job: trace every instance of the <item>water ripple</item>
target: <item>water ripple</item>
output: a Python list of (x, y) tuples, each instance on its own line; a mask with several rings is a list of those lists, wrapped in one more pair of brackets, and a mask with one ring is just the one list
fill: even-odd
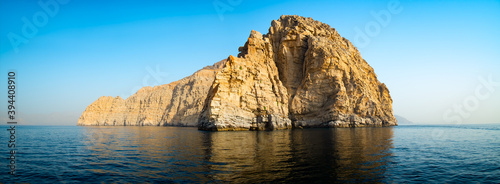
[[(274, 182), (297, 183), (335, 183), (339, 182), (362, 183), (500, 183), (500, 127), (487, 125), (463, 126), (408, 126), (381, 128), (366, 128), (312, 129), (263, 132), (209, 132), (199, 131), (194, 128), (170, 127), (51, 127), (21, 126), (16, 133), (19, 138), (16, 165), (19, 177), (13, 178), (4, 172), (0, 175), (0, 183), (55, 183), (77, 183), (81, 182), (100, 183), (204, 183), (209, 182), (264, 183)], [(434, 129), (444, 132), (441, 137), (433, 138), (432, 133)], [(6, 134), (0, 134), (0, 140), (7, 140)], [(0, 165), (7, 165), (7, 159), (2, 159)]]

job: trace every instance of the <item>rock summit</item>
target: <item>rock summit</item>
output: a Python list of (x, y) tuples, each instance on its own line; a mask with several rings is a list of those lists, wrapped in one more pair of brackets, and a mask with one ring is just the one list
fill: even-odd
[(233, 130), (268, 130), (310, 127), (344, 127), (389, 126), (398, 125), (392, 110), (392, 101), (387, 86), (379, 81), (373, 69), (361, 56), (356, 47), (348, 40), (340, 36), (336, 30), (328, 25), (312, 19), (294, 15), (284, 16), (277, 20), (273, 20), (267, 34), (263, 35), (256, 31), (252, 31), (246, 43), (239, 50), (238, 57), (230, 56), (226, 59), (203, 69), (188, 77), (166, 85), (144, 88), (125, 100), (118, 97), (102, 97), (87, 107), (78, 121), (78, 125), (152, 125), (197, 126), (202, 130), (220, 131)]

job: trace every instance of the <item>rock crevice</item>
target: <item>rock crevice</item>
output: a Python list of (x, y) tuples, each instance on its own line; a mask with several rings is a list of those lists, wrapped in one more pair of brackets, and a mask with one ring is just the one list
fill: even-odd
[(245, 45), (239, 48), (240, 53), (237, 58), (232, 56), (228, 57), (228, 65), (216, 75), (212, 88), (209, 92), (209, 96), (215, 98), (208, 98), (199, 118), (199, 129), (208, 130), (214, 130), (283, 129), (295, 127), (345, 127), (386, 126), (397, 125), (392, 112), (392, 101), (387, 88), (384, 84), (379, 82), (371, 66), (363, 59), (358, 51), (351, 42), (339, 35), (337, 31), (328, 25), (315, 20), (293, 15), (295, 16), (283, 16), (278, 20), (272, 21), (268, 34), (264, 35), (256, 31), (252, 31)]

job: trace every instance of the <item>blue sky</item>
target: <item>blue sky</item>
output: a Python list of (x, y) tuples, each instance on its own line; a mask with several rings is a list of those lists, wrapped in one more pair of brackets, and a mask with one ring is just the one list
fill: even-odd
[[(416, 122), (425, 123), (500, 123), (500, 86), (493, 84), (500, 83), (500, 1), (277, 1), (261, 1), (229, 0), (172, 2), (164, 1), (121, 1), (45, 0), (36, 1), (20, 0), (0, 0), (0, 76), (4, 76), (0, 86), (6, 87), (7, 72), (14, 69), (17, 73), (17, 106), (19, 121), (24, 124), (75, 125), (78, 118), (88, 105), (101, 96), (118, 96), (127, 97), (143, 86), (164, 84), (183, 78), (201, 68), (238, 53), (238, 47), (244, 44), (252, 29), (266, 34), (271, 22), (284, 14), (295, 14), (312, 18), (329, 24), (358, 47), (363, 57), (375, 70), (380, 81), (386, 83), (391, 93), (395, 113)], [(0, 100), (0, 119), (6, 121), (7, 93)], [(24, 39), (12, 45), (12, 34)], [(48, 9), (38, 3), (50, 5)], [(390, 11), (392, 6), (400, 11)], [(367, 35), (364, 40), (359, 37), (363, 34)]]

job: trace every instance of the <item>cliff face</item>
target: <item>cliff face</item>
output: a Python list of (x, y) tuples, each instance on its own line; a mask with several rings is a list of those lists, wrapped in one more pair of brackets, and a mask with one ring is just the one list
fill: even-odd
[(199, 128), (209, 130), (234, 130), (265, 129), (284, 129), (292, 127), (291, 121), (289, 117), (289, 103), (287, 90), (280, 80), (278, 69), (273, 59), (267, 56), (273, 55), (268, 45), (263, 39), (262, 35), (253, 30), (247, 43), (244, 52), (249, 52), (245, 57), (236, 58), (232, 56), (229, 57), (225, 67), (222, 71), (217, 74), (207, 97), (207, 100), (201, 114)]
[(397, 125), (392, 110), (392, 100), (386, 86), (378, 81), (373, 69), (361, 56), (357, 49), (346, 39), (340, 36), (337, 31), (328, 25), (311, 19), (298, 16), (282, 16), (278, 21), (274, 20), (268, 34), (262, 36), (259, 32), (253, 31), (244, 47), (240, 47), (240, 53), (237, 58), (230, 56), (226, 65), (216, 76), (208, 94), (205, 105), (199, 119), (199, 129), (208, 130), (278, 129), (296, 127), (351, 127), (374, 126), (388, 126)]
[(278, 20), (273, 20), (268, 34), (264, 35), (253, 30), (245, 45), (239, 48), (240, 53), (237, 57), (231, 56), (227, 59), (205, 68), (188, 77), (169, 84), (153, 87), (145, 87), (125, 100), (119, 97), (102, 97), (87, 107), (78, 121), (78, 125), (147, 125), (198, 126), (199, 129), (219, 131), (228, 130), (263, 130), (286, 129), (296, 127), (342, 127), (387, 126), (397, 125), (392, 109), (392, 100), (386, 86), (378, 80), (373, 68), (363, 59), (352, 43), (338, 34), (336, 30), (327, 25), (309, 18), (297, 16), (283, 16)]
[(224, 60), (217, 63), (212, 66), (206, 67), (194, 73), (193, 75), (172, 83), (153, 87), (145, 87), (141, 89), (136, 93), (125, 100), (120, 97), (101, 97), (86, 108), (79, 119), (77, 125), (84, 126), (90, 125), (99, 126), (109, 125), (112, 126), (142, 126), (146, 125), (155, 126), (165, 125), (176, 126), (197, 126), (197, 122), (210, 86), (213, 82), (216, 72), (220, 71), (226, 61)]

